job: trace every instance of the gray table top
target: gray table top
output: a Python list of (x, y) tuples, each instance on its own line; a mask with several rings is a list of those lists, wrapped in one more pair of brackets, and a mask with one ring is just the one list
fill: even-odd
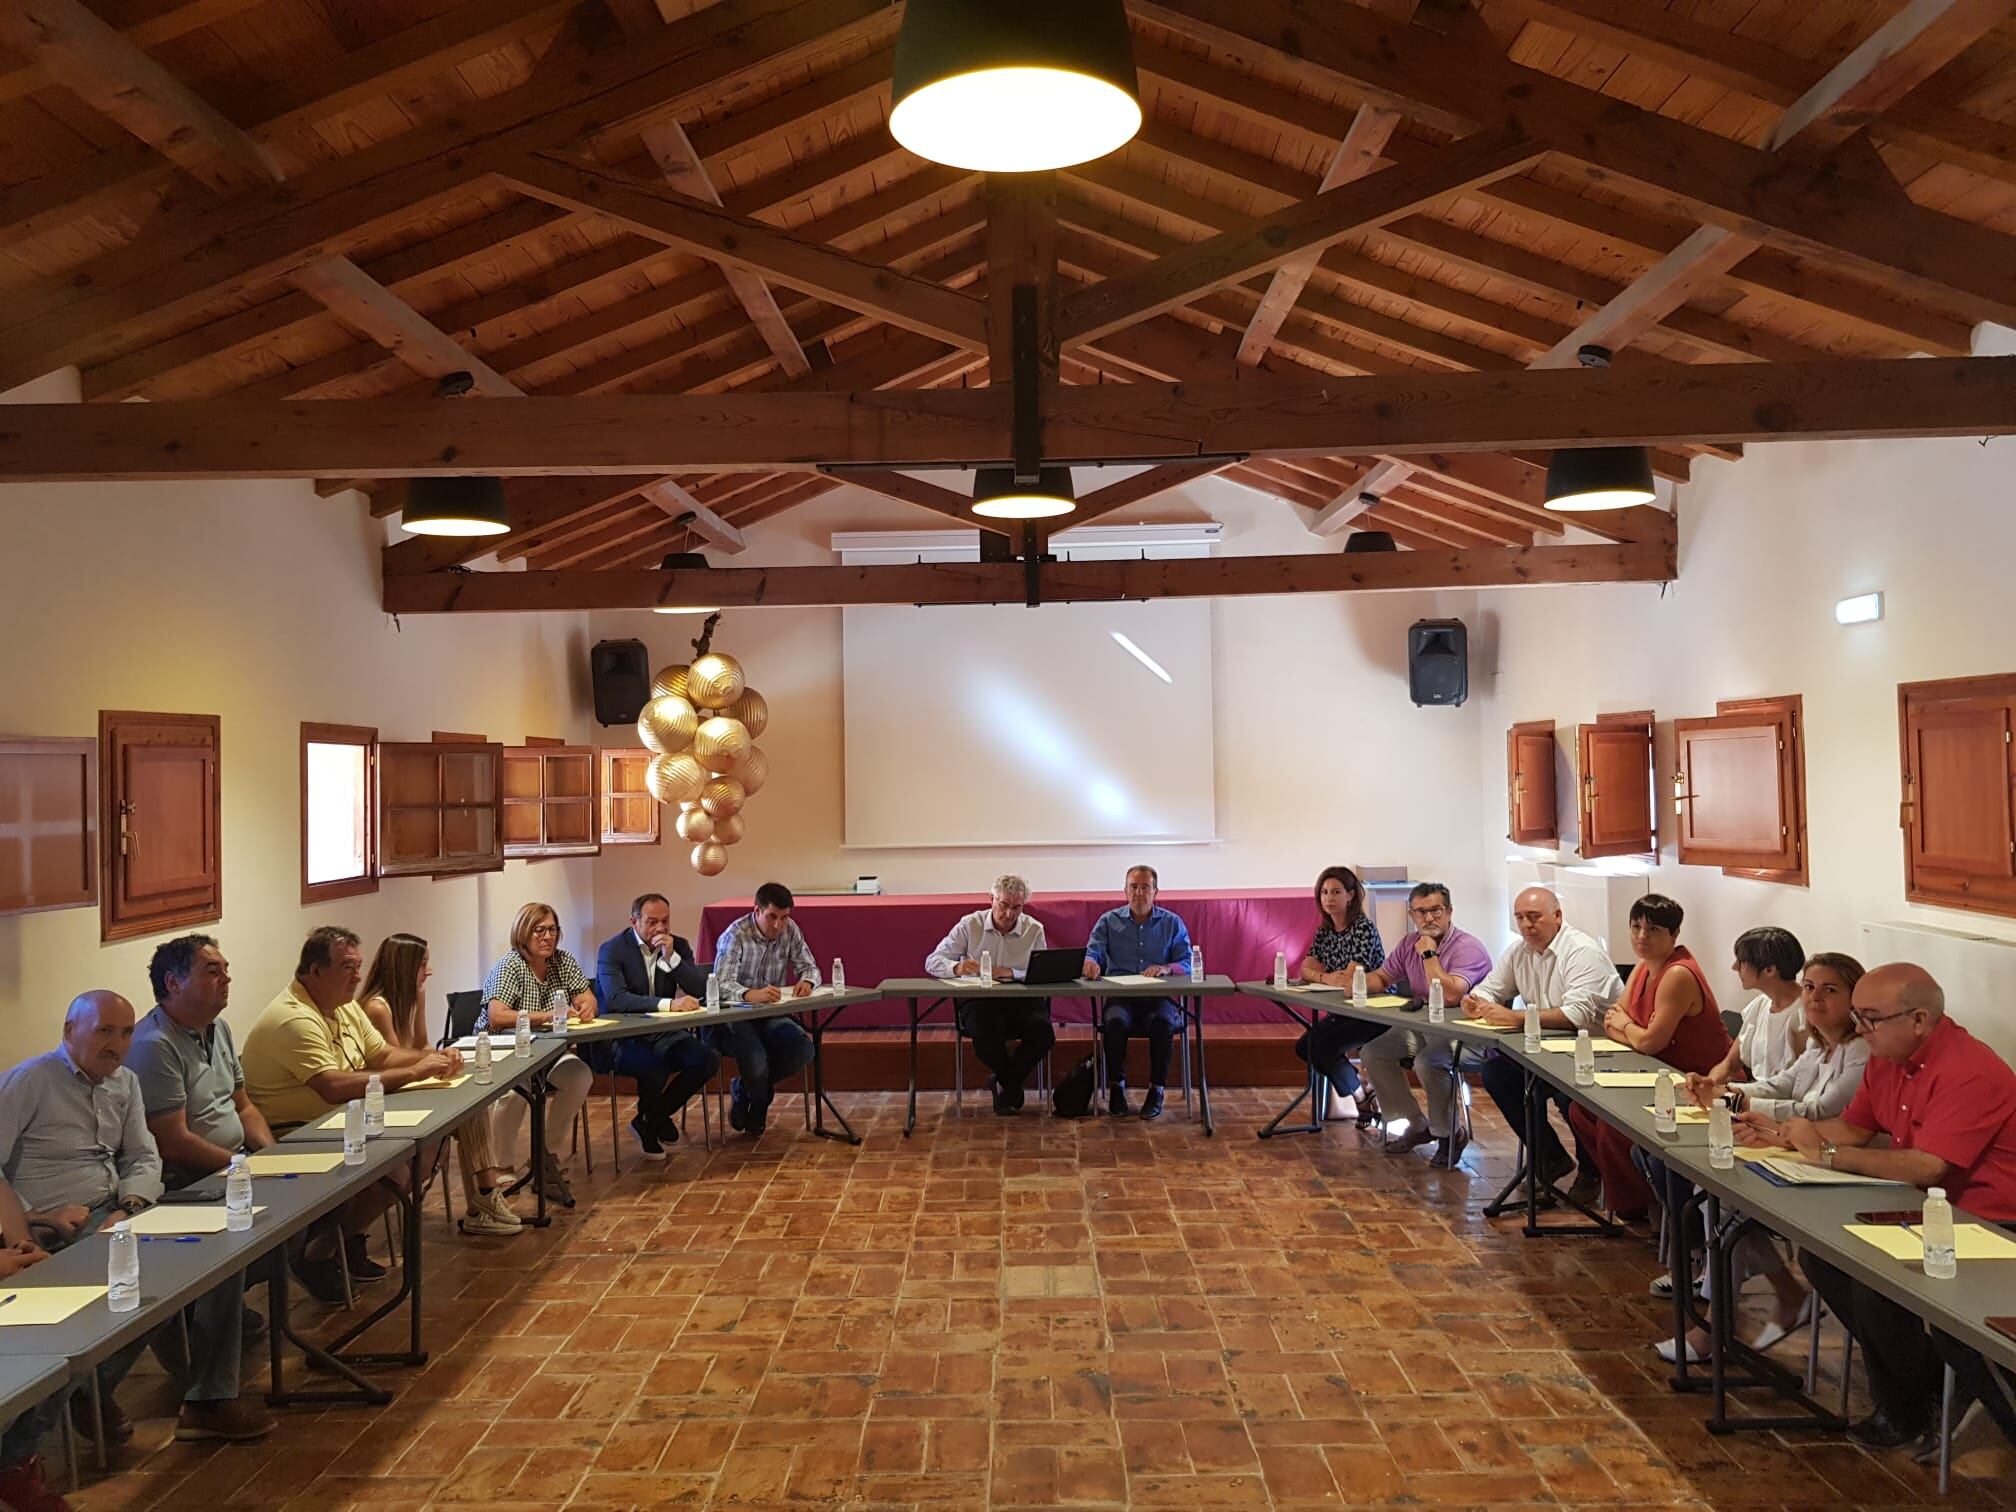
[[(1424, 1033), (1433, 1028), (1467, 1045), (1493, 1045), (1572, 1098), (1585, 1104), (1685, 1179), (1858, 1278), (1976, 1350), (2016, 1370), (2016, 1341), (1986, 1326), (1986, 1318), (2016, 1316), (2016, 1261), (1962, 1262), (1957, 1280), (1939, 1281), (1924, 1276), (1920, 1261), (1896, 1261), (1843, 1229), (1862, 1212), (1921, 1208), (1924, 1194), (1903, 1184), (1780, 1187), (1739, 1159), (1734, 1169), (1721, 1170), (1709, 1165), (1706, 1124), (1684, 1123), (1673, 1133), (1660, 1133), (1650, 1110), (1651, 1089), (1577, 1085), (1571, 1054), (1547, 1051), (1527, 1054), (1521, 1034), (1483, 1030), (1456, 1018), (1442, 1026), (1428, 1026), (1424, 1012), (1351, 1008), (1348, 992), (1283, 990), (1251, 983), (1240, 991), (1266, 1000), (1307, 1004), (1366, 1020), (1398, 1024)], [(1655, 1071), (1672, 1068), (1634, 1051), (1598, 1055), (1597, 1071)], [(1956, 1222), (1989, 1222), (1956, 1209)], [(1549, 1031), (1549, 1038), (1568, 1038), (1566, 1031)]]
[(977, 998), (981, 997), (1090, 999), (1186, 996), (1228, 996), (1242, 990), (1228, 977), (1207, 973), (1202, 982), (1192, 983), (1187, 975), (1177, 975), (1142, 984), (1117, 984), (1104, 979), (1076, 979), (1061, 983), (1033, 985), (1019, 982), (1001, 982), (989, 987), (971, 978), (953, 979), (930, 977), (886, 979), (880, 984), (879, 995), (885, 998)]
[(6, 1422), (37, 1405), (64, 1387), (70, 1379), (70, 1363), (66, 1357), (47, 1355), (8, 1355), (0, 1358), (0, 1422)]
[[(64, 1357), (77, 1367), (90, 1367), (169, 1320), (179, 1309), (260, 1258), (411, 1156), (412, 1140), (388, 1136), (370, 1142), (364, 1163), (314, 1175), (254, 1178), (254, 1203), (262, 1208), (250, 1230), (141, 1242), (141, 1307), (131, 1312), (113, 1313), (104, 1297), (97, 1298), (58, 1324), (0, 1328), (0, 1357), (48, 1355)], [(110, 1245), (102, 1230), (62, 1250), (0, 1288), (0, 1295), (42, 1286), (105, 1285)]]
[[(566, 1047), (558, 1036), (546, 1035), (534, 1038), (531, 1055), (523, 1061), (508, 1052), (494, 1056), (491, 1084), (480, 1086), (473, 1077), (454, 1087), (403, 1089), (386, 1093), (387, 1110), (424, 1111), (428, 1116), (423, 1124), (388, 1128), (380, 1138), (427, 1141), (453, 1129), (476, 1110), (531, 1079), (566, 1054)], [(280, 1139), (282, 1143), (341, 1144), (341, 1123), (333, 1130), (322, 1126), (330, 1115), (341, 1116), (342, 1108), (332, 1108), (330, 1113), (290, 1131)], [(472, 1069), (465, 1054), (465, 1072)]]
[(885, 995), (879, 988), (854, 987), (838, 990), (825, 986), (804, 997), (785, 997), (774, 1003), (760, 1004), (740, 1003), (715, 1009), (668, 1015), (603, 1013), (587, 1025), (569, 1026), (566, 1036), (569, 1047), (662, 1033), (688, 1031), (815, 1011), (825, 1012), (880, 999)]

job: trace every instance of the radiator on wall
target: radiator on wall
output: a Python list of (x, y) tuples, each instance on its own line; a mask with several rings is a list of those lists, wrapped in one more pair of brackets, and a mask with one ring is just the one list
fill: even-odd
[(2016, 938), (2003, 938), (1925, 924), (1897, 922), (1874, 922), (1861, 925), (1862, 947), (1860, 958), (1865, 966), (1904, 961), (1914, 962), (1928, 970), (1944, 989), (1949, 1014), (2011, 1063), (2016, 1063)]

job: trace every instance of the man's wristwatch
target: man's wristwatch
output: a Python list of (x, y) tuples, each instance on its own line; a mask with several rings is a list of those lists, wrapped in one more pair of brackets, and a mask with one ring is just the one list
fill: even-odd
[(1822, 1141), (1820, 1148), (1820, 1162), (1822, 1166), (1830, 1169), (1834, 1168), (1837, 1152), (1837, 1145), (1831, 1142)]
[(1439, 955), (1439, 951), (1432, 949), (1421, 953), (1422, 959), (1436, 959)]

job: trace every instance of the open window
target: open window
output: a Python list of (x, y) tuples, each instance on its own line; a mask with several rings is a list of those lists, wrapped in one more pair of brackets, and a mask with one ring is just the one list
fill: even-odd
[(1899, 689), (1903, 792), (1900, 820), (1905, 835), (1906, 891), (1910, 901), (2016, 916), (2016, 674), (1901, 685)]
[(302, 903), (310, 904), (377, 891), (378, 884), (377, 816), (374, 792), (377, 730), (367, 727), (303, 722), (301, 726), (302, 821)]
[(93, 739), (0, 737), (0, 915), (91, 905), (98, 901), (98, 809), (97, 742)]
[(417, 875), (450, 876), (503, 869), (501, 802), (502, 744), (470, 740), (438, 740), (426, 743), (381, 743), (377, 748), (377, 820), (380, 852), (379, 873), (384, 876)]
[(221, 917), (220, 720), (216, 716), (103, 711), (99, 739), (103, 815), (101, 851), (101, 931), (103, 940), (120, 940), (213, 921)]
[(1674, 794), (1680, 863), (1721, 867), (1729, 874), (1802, 885), (1808, 883), (1803, 765), (1802, 701), (1797, 696), (1718, 703), (1715, 717), (1675, 720)]
[(1559, 843), (1555, 757), (1555, 726), (1552, 720), (1514, 724), (1507, 734), (1508, 799), (1508, 839), (1519, 845), (1549, 845)]
[(635, 748), (604, 748), (601, 752), (601, 842), (604, 846), (659, 843), (661, 838), (661, 813), (659, 803), (646, 788), (645, 777), (653, 752)]
[(1601, 715), (1595, 724), (1578, 726), (1580, 766), (1580, 854), (1586, 858), (1657, 853), (1653, 755), (1653, 714), (1649, 711)]
[(503, 855), (513, 859), (543, 859), (597, 854), (601, 845), (597, 794), (600, 759), (595, 747), (569, 746), (557, 741), (529, 741), (525, 746), (505, 748), (502, 753), (502, 784)]

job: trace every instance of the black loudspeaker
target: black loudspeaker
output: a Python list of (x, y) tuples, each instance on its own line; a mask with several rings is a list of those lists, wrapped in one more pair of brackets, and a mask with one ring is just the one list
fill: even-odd
[(1409, 627), (1408, 654), (1410, 698), (1417, 705), (1460, 705), (1467, 699), (1467, 630), (1460, 620), (1420, 620)]
[(606, 726), (633, 724), (650, 697), (651, 678), (646, 647), (640, 640), (602, 640), (591, 648), (591, 670), (595, 715), (599, 723)]

